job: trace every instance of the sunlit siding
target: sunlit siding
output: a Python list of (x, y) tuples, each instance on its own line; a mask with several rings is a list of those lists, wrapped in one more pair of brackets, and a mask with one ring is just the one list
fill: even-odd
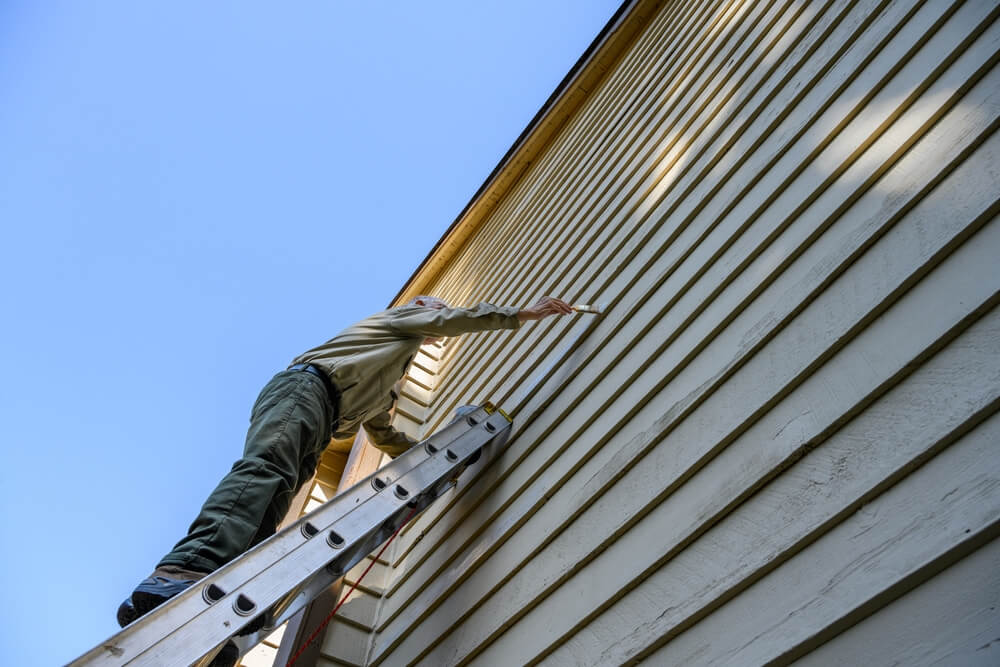
[(505, 455), (428, 509), (396, 542), (368, 644), (350, 660), (361, 665), (614, 665), (645, 660), (652, 665), (737, 664), (925, 664), (942, 657), (959, 664), (1000, 663), (998, 591), (1000, 516), (1000, 291), (1000, 138), (995, 133), (1000, 115), (1000, 9), (990, 0), (665, 2), (616, 66), (424, 291), (457, 303), (528, 304), (544, 293), (607, 306), (605, 315), (552, 319), (511, 332), (466, 335), (443, 346), (434, 382), (422, 384), (412, 423), (434, 432), (457, 405), (491, 400), (513, 414), (514, 434)]

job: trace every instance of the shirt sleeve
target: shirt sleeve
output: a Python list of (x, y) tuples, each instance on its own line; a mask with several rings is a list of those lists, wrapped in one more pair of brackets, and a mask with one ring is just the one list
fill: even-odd
[(363, 426), (373, 445), (393, 458), (401, 454), (417, 443), (417, 442), (404, 433), (394, 428), (391, 424), (390, 414), (386, 411), (365, 422)]
[(516, 307), (499, 307), (484, 302), (472, 308), (450, 308), (436, 309), (421, 307), (402, 308), (391, 317), (391, 325), (395, 330), (404, 335), (425, 337), (454, 336), (466, 333), (503, 329), (518, 329), (521, 323), (517, 316), (520, 309)]

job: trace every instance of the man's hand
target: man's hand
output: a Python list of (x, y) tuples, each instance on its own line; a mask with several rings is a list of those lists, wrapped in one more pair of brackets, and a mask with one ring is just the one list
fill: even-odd
[(559, 299), (550, 297), (544, 297), (534, 305), (530, 307), (521, 309), (517, 315), (518, 319), (522, 322), (532, 320), (540, 320), (551, 315), (562, 315), (571, 314), (574, 312), (571, 306), (565, 302)]

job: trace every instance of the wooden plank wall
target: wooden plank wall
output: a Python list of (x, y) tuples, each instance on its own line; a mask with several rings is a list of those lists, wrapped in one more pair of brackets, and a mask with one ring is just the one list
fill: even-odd
[(685, 0), (665, 3), (632, 47), (428, 291), (457, 303), (528, 304), (544, 293), (609, 306), (603, 318), (582, 315), (452, 340), (442, 350), (436, 383), (425, 387), (421, 428), (433, 432), (457, 405), (492, 400), (514, 414), (515, 433), (504, 456), (424, 513), (399, 539), (364, 662), (374, 665), (675, 665), (1000, 663), (1000, 542), (1000, 291), (1000, 138), (996, 133), (1000, 116), (1000, 8), (991, 0)]

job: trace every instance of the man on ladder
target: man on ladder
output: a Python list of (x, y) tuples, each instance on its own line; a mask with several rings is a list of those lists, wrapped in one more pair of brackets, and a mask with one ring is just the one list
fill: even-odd
[(312, 477), (317, 461), (330, 442), (349, 442), (362, 426), (375, 446), (395, 458), (416, 442), (390, 425), (390, 411), (396, 397), (391, 388), (402, 378), (410, 361), (423, 342), (472, 332), (518, 328), (521, 323), (574, 312), (571, 306), (559, 299), (545, 297), (529, 308), (498, 307), (484, 302), (472, 308), (452, 308), (436, 297), (418, 296), (405, 305), (380, 312), (352, 326), (325, 343), (297, 357), (289, 368), (277, 374), (262, 390), (253, 408), (243, 455), (208, 498), (187, 534), (119, 607), (117, 618), (122, 628), (272, 535), (298, 489)]

